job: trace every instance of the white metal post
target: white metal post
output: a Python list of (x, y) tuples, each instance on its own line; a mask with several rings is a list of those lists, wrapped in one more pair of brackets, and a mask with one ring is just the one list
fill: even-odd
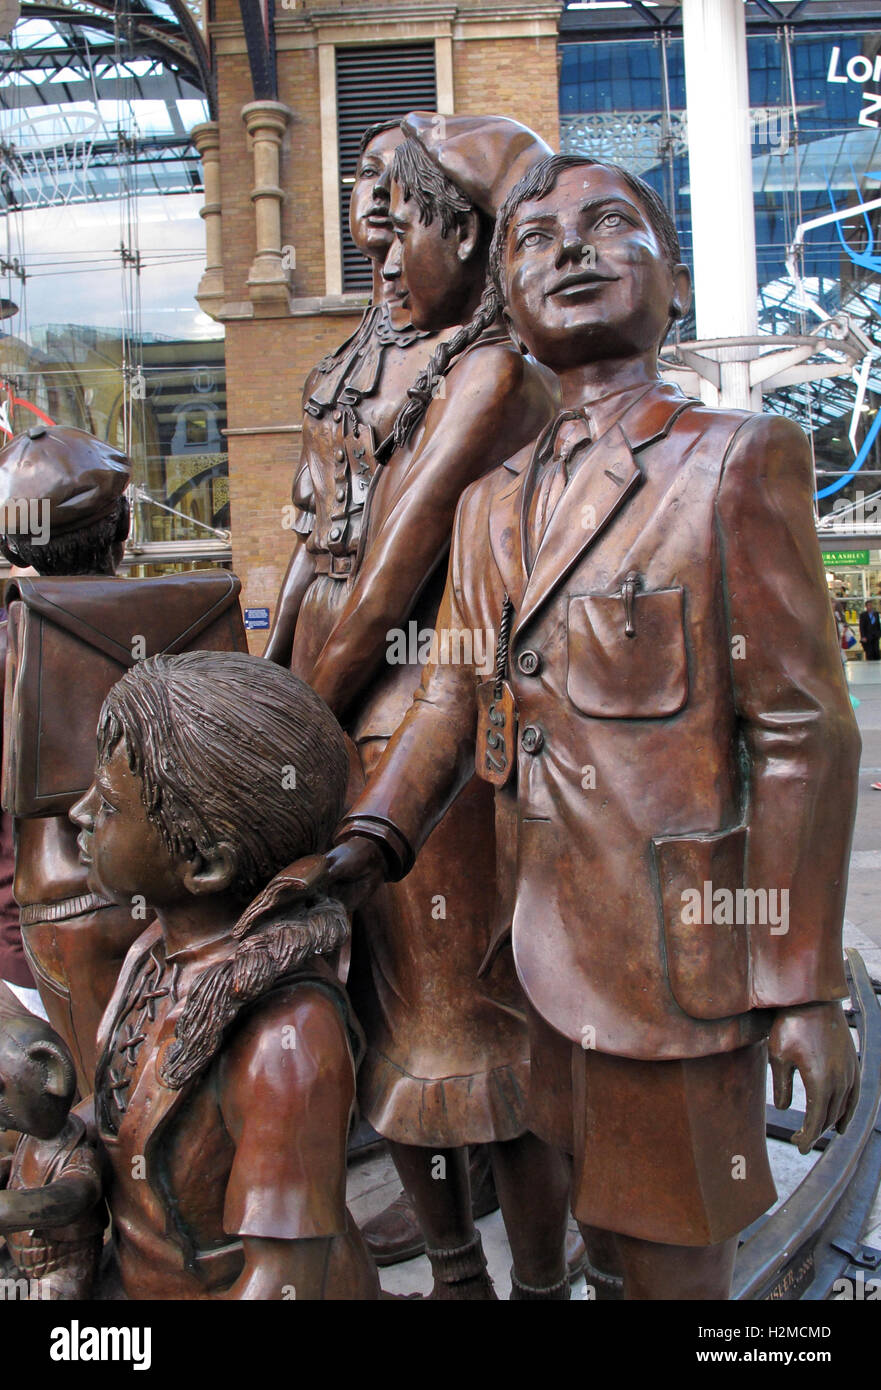
[[(698, 340), (749, 336), (757, 333), (757, 281), (746, 38), (743, 0), (682, 0), (694, 273)], [(702, 382), (702, 393), (706, 403), (745, 409), (761, 409), (761, 390), (749, 384), (749, 348), (725, 349), (722, 354), (720, 391)]]

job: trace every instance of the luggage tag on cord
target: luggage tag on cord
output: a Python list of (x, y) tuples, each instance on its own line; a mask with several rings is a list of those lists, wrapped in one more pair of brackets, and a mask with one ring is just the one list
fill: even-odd
[(508, 640), (513, 607), (509, 597), (505, 593), (496, 652), (496, 669), (494, 679), (481, 683), (477, 688), (478, 716), (475, 765), (478, 776), (497, 787), (503, 787), (509, 779), (515, 763), (517, 714), (514, 694), (508, 682), (504, 678), (508, 654)]

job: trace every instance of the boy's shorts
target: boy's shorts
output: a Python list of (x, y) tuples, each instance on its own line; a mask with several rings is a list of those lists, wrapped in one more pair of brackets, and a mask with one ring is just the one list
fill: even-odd
[(725, 1053), (685, 1060), (643, 1061), (586, 1050), (556, 1032), (528, 1005), (531, 1057), (529, 1127), (544, 1140), (573, 1155), (572, 1208), (578, 1222), (629, 1236), (672, 1245), (707, 1246), (735, 1236), (772, 1205), (777, 1196), (767, 1157), (765, 1126), (767, 1040)]

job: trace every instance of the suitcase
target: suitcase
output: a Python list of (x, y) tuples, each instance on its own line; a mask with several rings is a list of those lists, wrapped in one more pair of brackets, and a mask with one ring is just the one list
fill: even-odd
[(110, 688), (138, 659), (160, 653), (175, 654), (193, 650), (248, 651), (239, 600), (240, 580), (224, 570), (207, 570), (143, 579), (108, 577), (18, 578), (7, 586), (8, 632), (3, 739), (2, 809), (17, 817), (63, 816), (91, 784), (95, 766), (97, 724), (102, 703)]

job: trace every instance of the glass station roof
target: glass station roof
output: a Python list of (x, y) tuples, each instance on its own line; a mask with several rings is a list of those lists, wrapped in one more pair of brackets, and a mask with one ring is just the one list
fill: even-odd
[[(209, 115), (208, 100), (193, 64), (151, 25), (131, 26), (93, 5), (77, 6), (69, 22), (58, 17), (57, 5), (51, 17), (24, 17), (0, 46), (0, 210), (23, 210), (62, 203), (103, 201), (139, 193), (192, 193), (201, 189), (201, 169), (187, 131)], [(139, 9), (176, 26), (172, 8), (161, 0), (150, 0)]]

